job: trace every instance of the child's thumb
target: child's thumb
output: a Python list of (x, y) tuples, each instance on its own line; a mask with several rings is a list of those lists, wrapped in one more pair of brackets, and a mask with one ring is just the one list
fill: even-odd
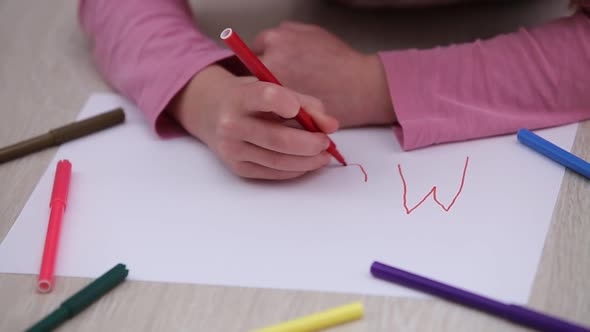
[(302, 106), (305, 110), (312, 118), (314, 122), (323, 133), (329, 134), (333, 133), (339, 129), (339, 123), (337, 119), (327, 113), (325, 108), (322, 102), (317, 98), (306, 95), (298, 94), (298, 98)]

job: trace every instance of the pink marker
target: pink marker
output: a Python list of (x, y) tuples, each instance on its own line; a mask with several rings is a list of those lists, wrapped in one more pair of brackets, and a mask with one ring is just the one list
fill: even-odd
[(50, 205), (50, 216), (47, 231), (41, 267), (38, 280), (38, 291), (42, 293), (47, 293), (52, 290), (54, 275), (54, 270), (56, 259), (60, 233), (62, 219), (64, 214), (67, 203), (71, 173), (71, 163), (67, 160), (60, 160), (57, 165)]

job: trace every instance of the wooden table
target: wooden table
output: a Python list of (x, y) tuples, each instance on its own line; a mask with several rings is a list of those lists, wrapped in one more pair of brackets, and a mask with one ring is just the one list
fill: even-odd
[[(366, 317), (361, 321), (334, 329), (333, 332), (358, 331), (485, 331), (514, 330), (518, 328), (495, 318), (436, 299), (415, 299), (312, 292), (206, 286), (198, 285), (129, 281), (62, 327), (62, 331), (244, 331), (360, 299), (366, 306)], [(73, 119), (91, 92), (110, 90), (95, 71), (89, 51), (90, 46), (77, 26), (75, 0), (34, 1), (30, 0), (0, 0), (0, 145), (5, 145), (45, 131)], [(249, 0), (202, 0), (192, 5), (199, 10), (198, 19), (206, 32), (215, 35), (227, 24), (239, 29), (244, 38), (250, 41), (258, 30), (275, 25), (286, 18), (318, 23), (332, 30), (359, 49), (370, 51), (386, 48), (421, 47), (471, 40), (513, 30), (520, 25), (534, 25), (566, 13), (565, 4), (558, 1), (519, 1), (516, 5), (498, 4), (408, 12), (373, 11), (361, 12), (311, 0)], [(577, 175), (566, 172), (528, 304), (537, 309), (590, 325), (590, 182)], [(22, 330), (52, 310), (64, 299), (88, 283), (86, 278), (58, 278), (58, 287), (49, 295), (39, 295), (34, 292), (35, 276), (0, 274), (0, 331)], [(53, 149), (0, 165), (0, 240), (5, 237), (57, 149)], [(576, 153), (590, 160), (590, 122), (580, 125), (574, 148)]]

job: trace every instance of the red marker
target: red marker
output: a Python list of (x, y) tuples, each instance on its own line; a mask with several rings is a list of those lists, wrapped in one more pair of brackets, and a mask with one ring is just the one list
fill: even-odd
[(47, 231), (41, 267), (38, 280), (38, 291), (42, 293), (50, 292), (52, 288), (54, 275), (54, 270), (59, 240), (62, 219), (67, 203), (71, 173), (71, 163), (67, 160), (60, 160), (57, 165), (50, 205), (50, 216)]
[[(253, 75), (255, 75), (259, 80), (276, 84), (281, 85), (279, 81), (259, 59), (247, 46), (237, 34), (230, 28), (226, 28), (220, 35), (221, 38), (232, 50)], [(311, 132), (321, 132), (309, 114), (301, 107), (295, 119), (302, 127)], [(338, 151), (334, 143), (331, 139), (327, 151), (339, 161), (342, 165), (346, 166), (347, 164), (343, 157)]]

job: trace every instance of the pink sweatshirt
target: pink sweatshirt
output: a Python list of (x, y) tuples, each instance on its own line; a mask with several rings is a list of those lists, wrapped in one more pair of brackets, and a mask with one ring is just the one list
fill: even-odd
[[(392, 101), (399, 124), (394, 129), (404, 149), (409, 150), (435, 144), (512, 133), (523, 127), (535, 129), (590, 119), (590, 18), (581, 12), (534, 29), (527, 29), (483, 41), (424, 50), (383, 51), (379, 53), (385, 69)], [(208, 65), (232, 55), (230, 51), (220, 47), (197, 29), (186, 0), (81, 0), (79, 14), (82, 27), (93, 40), (95, 60), (102, 75), (119, 91), (137, 104), (161, 136), (169, 136), (181, 130), (163, 111), (169, 102), (195, 74)]]

